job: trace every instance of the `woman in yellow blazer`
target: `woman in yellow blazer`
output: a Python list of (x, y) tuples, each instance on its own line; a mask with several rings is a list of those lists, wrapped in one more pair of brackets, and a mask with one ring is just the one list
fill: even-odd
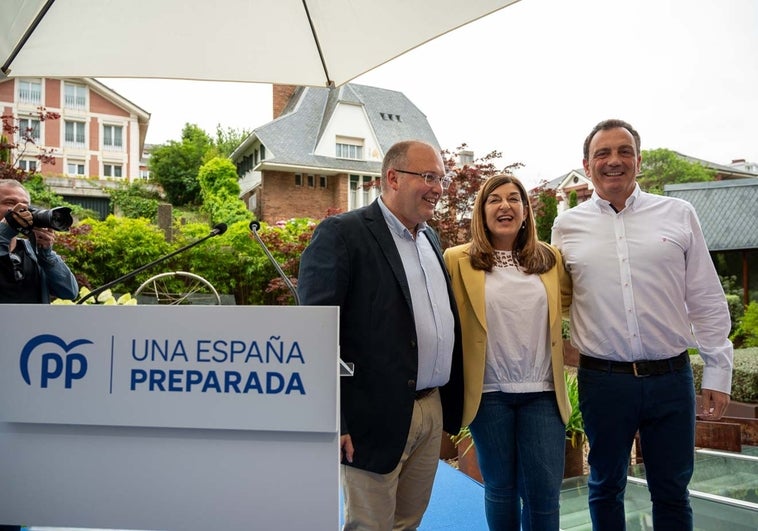
[(561, 331), (562, 309), (571, 302), (571, 285), (559, 252), (548, 244), (538, 241), (532, 209), (524, 185), (512, 175), (495, 175), (483, 184), (475, 201), (471, 222), (472, 242), (445, 250), (444, 255), (461, 320), (464, 366), (464, 400), (463, 425), (470, 425), (485, 486), (485, 510), (490, 530), (559, 530), (559, 497), (564, 465), (565, 425), (571, 411), (565, 386)]

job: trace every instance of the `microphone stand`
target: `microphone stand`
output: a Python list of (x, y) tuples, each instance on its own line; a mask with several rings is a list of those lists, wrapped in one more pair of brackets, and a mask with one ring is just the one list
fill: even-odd
[(288, 277), (281, 268), (277, 261), (272, 255), (260, 237), (258, 230), (260, 227), (260, 221), (254, 220), (250, 222), (249, 227), (258, 243), (261, 247), (272, 265), (274, 266), (282, 280), (283, 280), (291, 293), (295, 301), (295, 305), (300, 305), (300, 300), (296, 289)]
[(156, 265), (184, 251), (201, 243), (210, 238), (224, 233), (227, 228), (226, 224), (222, 223), (216, 225), (208, 235), (182, 247), (174, 251), (169, 254), (142, 266), (130, 272), (91, 291), (79, 299), (75, 304), (82, 304), (90, 298), (95, 297), (106, 290), (116, 285), (133, 277), (147, 269)]
[[(276, 260), (272, 255), (260, 237), (257, 231), (260, 229), (260, 221), (254, 220), (250, 222), (249, 227), (258, 243), (271, 263), (273, 264), (279, 275), (288, 287), (294, 298), (296, 305), (300, 305), (300, 299), (296, 289), (286, 274), (285, 274)], [(346, 362), (339, 358), (338, 357), (340, 372), (340, 376), (353, 376), (354, 372), (354, 364), (351, 362)]]

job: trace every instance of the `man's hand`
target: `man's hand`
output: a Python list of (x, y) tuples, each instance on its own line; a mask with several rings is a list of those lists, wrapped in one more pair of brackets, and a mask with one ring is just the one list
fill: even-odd
[(36, 240), (37, 246), (44, 249), (51, 249), (55, 240), (55, 233), (52, 229), (48, 228), (35, 228), (33, 230)]
[(352, 443), (351, 437), (348, 433), (340, 436), (340, 447), (342, 452), (343, 458), (347, 460), (351, 464), (353, 460), (354, 450)]
[(729, 394), (714, 390), (703, 388), (701, 394), (701, 410), (700, 415), (703, 420), (716, 421), (722, 417), (730, 400)]
[(6, 212), (4, 219), (12, 228), (27, 235), (30, 233), (33, 222), (32, 212), (28, 210), (28, 205), (23, 203), (18, 203), (10, 210)]

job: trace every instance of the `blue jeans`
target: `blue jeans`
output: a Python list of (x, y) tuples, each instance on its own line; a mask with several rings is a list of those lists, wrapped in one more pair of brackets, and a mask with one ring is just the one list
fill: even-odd
[(579, 368), (578, 375), (580, 406), (590, 446), (588, 460), (590, 467), (589, 486), (589, 508), (594, 531), (621, 531), (625, 530), (624, 496), (632, 443), (636, 432), (640, 433), (641, 448), (653, 509), (653, 524), (655, 529), (669, 531), (692, 530), (693, 522), (687, 487), (692, 476), (694, 463), (695, 401), (692, 371), (689, 365), (675, 372), (638, 378), (631, 374), (622, 374)]
[(491, 531), (517, 531), (521, 529), (528, 531), (557, 531), (559, 527), (559, 500), (564, 468), (565, 444), (565, 427), (560, 416), (554, 392), (509, 393), (495, 392), (484, 393), (477, 415), (470, 425), (470, 430), (476, 446), (477, 456), (485, 487), (485, 513)]

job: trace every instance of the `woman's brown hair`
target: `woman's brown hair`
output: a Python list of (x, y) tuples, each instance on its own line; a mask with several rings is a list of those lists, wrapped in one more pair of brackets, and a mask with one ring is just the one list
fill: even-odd
[(517, 235), (513, 250), (515, 258), (527, 274), (540, 274), (546, 272), (556, 265), (556, 259), (552, 250), (546, 243), (539, 241), (532, 208), (527, 192), (520, 180), (509, 174), (498, 174), (487, 179), (481, 187), (475, 200), (471, 223), (472, 241), (468, 252), (474, 269), (491, 271), (495, 262), (494, 251), (486, 224), (484, 205), (490, 194), (501, 185), (512, 183), (518, 188), (527, 216)]

